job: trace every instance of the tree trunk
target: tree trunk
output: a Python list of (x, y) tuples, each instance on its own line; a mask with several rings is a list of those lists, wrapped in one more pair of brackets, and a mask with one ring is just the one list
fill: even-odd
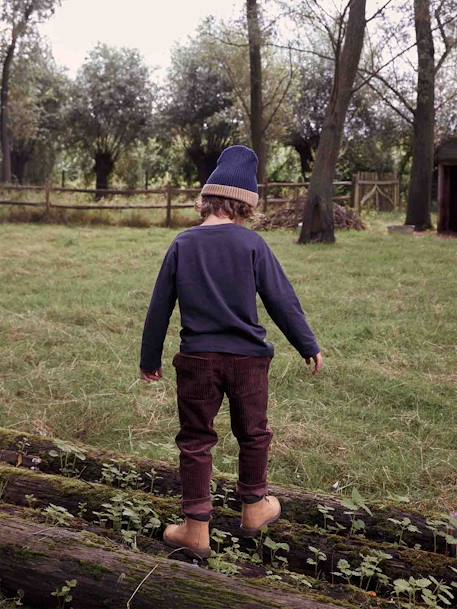
[(206, 152), (201, 145), (188, 148), (189, 157), (196, 168), (198, 180), (201, 186), (203, 187), (211, 173), (216, 167), (218, 159), (222, 150), (214, 152)]
[[(67, 580), (76, 580), (76, 585), (71, 591), (71, 606), (75, 609), (99, 609), (104, 606), (113, 609), (169, 609), (176, 606), (185, 609), (209, 608), (224, 609), (235, 607), (242, 609), (336, 609), (333, 604), (304, 599), (301, 595), (283, 592), (252, 584), (192, 565), (128, 550), (88, 532), (81, 533), (58, 527), (45, 526), (0, 512), (0, 571), (2, 575), (2, 590), (6, 589), (14, 595), (19, 588), (24, 591), (24, 602), (33, 604), (36, 609), (49, 607), (53, 599), (52, 594), (62, 588)], [(129, 600), (137, 588), (136, 594), (130, 605)]]
[[(61, 474), (62, 460), (72, 464), (76, 450), (83, 451), (84, 461), (75, 460), (73, 475), (88, 482), (99, 482), (102, 478), (102, 468), (104, 463), (114, 463), (120, 471), (136, 471), (139, 476), (139, 489), (161, 496), (180, 496), (181, 486), (178, 470), (167, 463), (148, 460), (101, 449), (97, 449), (74, 442), (64, 444), (67, 452), (63, 452), (60, 441), (0, 428), (0, 462), (6, 463), (22, 468), (36, 468), (47, 474)], [(359, 511), (358, 516), (364, 520), (366, 528), (364, 532), (367, 538), (379, 542), (395, 542), (398, 538), (398, 528), (393, 525), (389, 519), (393, 518), (400, 521), (408, 517), (419, 531), (406, 531), (403, 536), (404, 541), (411, 547), (419, 543), (422, 549), (445, 553), (446, 543), (443, 536), (434, 534), (427, 526), (426, 517), (412, 510), (407, 511), (394, 506), (382, 506), (372, 506), (373, 516)], [(307, 492), (297, 487), (287, 487), (269, 484), (270, 492), (281, 500), (283, 518), (293, 523), (321, 527), (324, 523), (324, 518), (317, 506), (324, 505), (331, 508), (331, 513), (335, 520), (346, 528), (338, 533), (342, 536), (347, 535), (350, 529), (350, 518), (338, 499), (334, 497)], [(234, 488), (235, 479), (217, 475), (214, 479), (217, 485), (216, 494), (224, 496), (224, 488)], [(235, 509), (240, 510), (240, 501), (232, 492), (229, 497), (229, 506)], [(55, 484), (58, 481), (71, 487), (71, 479), (56, 477)], [(101, 485), (99, 493), (113, 491), (109, 486)], [(49, 451), (59, 453), (59, 457), (52, 457)], [(26, 447), (19, 450), (20, 445)]]
[(353, 88), (362, 50), (366, 21), (365, 16), (366, 0), (351, 0), (348, 19), (341, 53), (337, 53), (333, 86), (329, 104), (327, 108), (312, 175), (303, 218), (303, 224), (298, 243), (320, 242), (331, 243), (335, 242), (332, 196), (333, 198), (333, 182), (342, 139), (346, 115), (353, 92)]
[(312, 136), (312, 139), (307, 139), (297, 133), (290, 138), (290, 144), (298, 154), (300, 158), (301, 171), (304, 182), (307, 180), (307, 176), (311, 169), (311, 164), (314, 157), (314, 153), (318, 146), (319, 142), (319, 135)]
[(430, 0), (414, 0), (416, 38), (417, 42), (418, 58), (417, 102), (414, 116), (412, 154), (412, 166), (406, 218), (405, 223), (414, 225), (416, 230), (421, 231), (432, 228), (431, 215), (431, 204), (434, 150), (435, 96), (435, 71), (434, 48), (430, 10)]
[(263, 113), (262, 82), (261, 41), (262, 38), (259, 21), (258, 7), (257, 0), (248, 0), (246, 1), (249, 48), (250, 70), (250, 126), (252, 146), (256, 153), (259, 159), (258, 170), (258, 183), (263, 184), (265, 180), (266, 162), (266, 150)]
[(13, 37), (10, 45), (8, 46), (3, 64), (0, 97), (0, 127), (2, 150), (2, 182), (6, 183), (10, 183), (12, 179), (11, 166), (11, 149), (10, 142), (9, 119), (8, 105), (9, 97), (9, 85), (11, 66), (16, 45), (16, 38), (13, 32)]
[(17, 151), (13, 148), (11, 151), (11, 171), (14, 176), (19, 184), (24, 184), (24, 179), (26, 166), (32, 156), (29, 150), (22, 149)]
[[(109, 179), (114, 167), (115, 163), (110, 153), (97, 153), (95, 156), (95, 163), (94, 168), (96, 175), (96, 190), (99, 191), (107, 190), (109, 187)], [(95, 196), (96, 200), (98, 200), (108, 195), (107, 193), (101, 192), (97, 192)]]

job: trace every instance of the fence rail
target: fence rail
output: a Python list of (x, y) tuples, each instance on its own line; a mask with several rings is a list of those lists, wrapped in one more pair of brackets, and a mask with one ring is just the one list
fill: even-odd
[[(173, 203), (174, 197), (183, 195), (190, 199), (200, 193), (201, 188), (178, 188), (168, 184), (161, 188), (141, 189), (103, 189), (54, 187), (49, 184), (43, 185), (26, 185), (0, 184), (0, 192), (37, 192), (45, 194), (43, 200), (31, 201), (8, 199), (0, 199), (0, 205), (7, 206), (21, 206), (45, 208), (47, 213), (54, 209), (79, 210), (112, 210), (110, 211), (166, 209), (166, 226), (172, 226), (172, 210), (193, 209), (195, 203)], [(380, 209), (379, 201), (389, 201), (394, 209), (399, 207), (400, 188), (398, 176), (391, 179), (380, 179), (377, 174), (355, 174), (352, 181), (334, 181), (334, 187), (345, 188), (347, 193), (334, 195), (334, 201), (352, 205), (359, 211), (365, 206), (369, 200), (375, 198), (376, 209)], [(269, 206), (276, 206), (292, 201), (297, 201), (300, 195), (300, 190), (309, 188), (309, 182), (266, 182), (259, 185), (259, 206), (265, 213)], [(96, 203), (63, 203), (52, 201), (52, 194), (92, 194), (97, 199), (118, 196), (126, 197), (160, 195), (164, 197), (165, 203)], [(278, 190), (289, 189), (293, 191), (293, 195), (288, 197), (278, 196)], [(393, 192), (386, 192), (390, 188)]]

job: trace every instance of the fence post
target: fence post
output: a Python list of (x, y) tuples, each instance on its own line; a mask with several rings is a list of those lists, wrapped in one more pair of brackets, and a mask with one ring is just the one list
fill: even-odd
[(149, 184), (149, 173), (146, 169), (145, 176), (145, 190), (148, 190)]
[(353, 190), (354, 208), (359, 215), (360, 213), (360, 195), (359, 178), (359, 174), (357, 171), (357, 173), (353, 175)]
[(400, 209), (400, 179), (399, 175), (396, 175), (396, 182), (394, 186), (394, 210), (396, 211)]
[(65, 170), (62, 170), (61, 173), (61, 187), (64, 188), (65, 188), (66, 174)]
[(267, 210), (268, 202), (268, 182), (266, 179), (263, 185), (263, 194), (262, 192), (263, 198), (263, 210), (264, 214)]
[(45, 188), (45, 198), (46, 214), (49, 218), (50, 209), (52, 205), (50, 198), (50, 186), (49, 181), (46, 181)]
[(166, 187), (167, 208), (166, 209), (166, 226), (170, 228), (172, 224), (171, 214), (172, 194), (172, 186), (169, 182)]

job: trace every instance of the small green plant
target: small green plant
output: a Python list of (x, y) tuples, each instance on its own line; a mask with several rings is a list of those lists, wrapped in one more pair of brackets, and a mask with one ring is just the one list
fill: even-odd
[(136, 551), (138, 550), (137, 541), (137, 535), (138, 535), (137, 531), (131, 530), (121, 530), (120, 533), (124, 543), (129, 546), (132, 550)]
[(72, 591), (77, 585), (77, 580), (73, 579), (74, 580), (67, 580), (63, 586), (50, 594), (58, 599), (58, 609), (64, 609), (66, 604), (71, 602), (73, 597), (72, 596)]
[(122, 470), (115, 460), (111, 459), (109, 463), (102, 463), (101, 481), (102, 483), (115, 487), (123, 489), (129, 489), (136, 490), (142, 486), (142, 480), (141, 476), (131, 464), (129, 470)]
[(150, 472), (146, 472), (145, 474), (150, 480), (150, 486), (148, 490), (152, 494), (154, 490), (154, 485), (156, 481), (157, 480), (161, 479), (164, 477), (158, 475), (154, 468), (151, 468)]
[(414, 609), (423, 603), (430, 609), (443, 609), (443, 605), (448, 607), (454, 597), (449, 586), (437, 580), (432, 576), (425, 578), (417, 578), (409, 577), (409, 579), (397, 579), (393, 581), (394, 594), (396, 598), (398, 607), (402, 609)]
[(60, 440), (55, 440), (56, 449), (52, 449), (48, 451), (49, 456), (60, 459), (60, 473), (67, 477), (75, 477), (80, 476), (81, 472), (77, 467), (77, 462), (80, 461), (84, 462), (86, 459), (85, 450), (68, 442)]
[(249, 556), (249, 555), (241, 551), (238, 537), (231, 537), (231, 545), (225, 547), (221, 553), (220, 550), (220, 546), (230, 534), (217, 529), (213, 529), (211, 537), (217, 544), (217, 552), (213, 551), (208, 561), (208, 564), (211, 569), (226, 575), (235, 575), (240, 572), (240, 567), (235, 563), (241, 560), (246, 560)]
[(6, 598), (0, 591), (0, 609), (11, 609), (12, 606), (19, 607), (23, 606), (22, 600), (24, 597), (24, 592), (22, 589), (18, 589), (14, 597)]
[(358, 586), (362, 589), (369, 590), (374, 577), (377, 581), (375, 589), (378, 590), (381, 585), (387, 586), (389, 582), (388, 577), (382, 572), (381, 563), (392, 558), (391, 555), (379, 550), (374, 550), (369, 554), (365, 555), (360, 553), (362, 560), (358, 568), (353, 569), (348, 561), (344, 559), (340, 559), (337, 564), (338, 571), (332, 573), (335, 575), (344, 578), (348, 584), (352, 584), (352, 578), (358, 578)]
[(305, 587), (312, 588), (312, 584), (306, 576), (302, 574), (285, 570), (287, 577), (291, 579), (296, 585), (299, 589)]
[(327, 556), (320, 549), (310, 545), (309, 544), (308, 549), (312, 552), (313, 556), (312, 558), (309, 557), (306, 562), (311, 565), (314, 565), (315, 568), (314, 573), (316, 579), (318, 579), (320, 573), (318, 569), (319, 567), (319, 563), (327, 560)]
[(217, 548), (216, 553), (219, 554), (221, 545), (228, 536), (230, 536), (230, 533), (214, 528), (211, 533), (211, 539), (217, 544)]
[(334, 532), (339, 532), (346, 528), (340, 523), (336, 522), (332, 512), (336, 510), (333, 507), (319, 504), (317, 506), (318, 511), (323, 515), (324, 524), (323, 527), (323, 532), (327, 531)]
[(132, 530), (139, 534), (152, 536), (156, 530), (160, 527), (161, 522), (157, 514), (147, 501), (138, 499), (130, 499), (123, 493), (118, 493), (112, 497), (111, 501), (102, 504), (104, 510), (99, 512), (93, 512), (98, 518), (100, 526), (106, 526), (108, 522), (115, 531), (128, 531)]
[(77, 516), (80, 518), (84, 518), (84, 517), (88, 510), (87, 509), (87, 502), (79, 502), (78, 505), (78, 511)]
[(36, 497), (32, 494), (26, 494), (25, 497), (27, 504), (29, 508), (33, 508), (37, 501)]
[(254, 564), (263, 564), (263, 549), (265, 536), (267, 531), (267, 527), (265, 527), (260, 530), (260, 534), (254, 538), (255, 549), (250, 555), (250, 561)]
[(434, 542), (434, 551), (437, 552), (437, 538), (442, 537), (445, 542), (445, 552), (447, 553), (450, 547), (454, 547), (454, 551), (457, 558), (457, 538), (454, 534), (457, 530), (457, 518), (452, 514), (440, 514), (440, 519), (430, 519), (426, 520), (426, 525), (428, 529), (432, 531)]
[(290, 548), (287, 543), (283, 543), (275, 542), (268, 536), (264, 540), (263, 546), (270, 549), (271, 555), (271, 564), (276, 567), (280, 566), (279, 563), (284, 567), (288, 562), (287, 558), (283, 556), (275, 556), (280, 549), (286, 552), (289, 552)]
[(29, 441), (24, 437), (20, 439), (19, 439), (16, 445), (17, 449), (18, 452), (24, 456), (28, 454), (28, 450), (31, 445)]
[(420, 532), (416, 525), (414, 525), (408, 517), (405, 517), (401, 520), (396, 519), (392, 518), (387, 519), (396, 525), (399, 529), (397, 543), (400, 547), (402, 545), (406, 546), (407, 544), (403, 540), (404, 533), (407, 531), (410, 532), (415, 532), (419, 533)]
[(351, 498), (345, 498), (340, 500), (341, 505), (348, 509), (344, 513), (350, 517), (351, 523), (351, 528), (349, 534), (351, 536), (356, 533), (361, 535), (365, 528), (365, 522), (361, 519), (357, 517), (357, 512), (362, 509), (372, 517), (372, 513), (366, 504), (366, 500), (362, 496), (356, 488), (353, 488)]
[(66, 508), (54, 504), (50, 504), (50, 505), (43, 509), (42, 511), (46, 518), (46, 522), (51, 524), (55, 526), (65, 526), (69, 524), (74, 517)]

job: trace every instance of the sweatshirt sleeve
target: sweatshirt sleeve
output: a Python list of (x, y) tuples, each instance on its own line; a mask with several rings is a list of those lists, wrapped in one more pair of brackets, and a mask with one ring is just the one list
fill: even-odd
[(255, 264), (256, 287), (262, 301), (269, 315), (282, 332), (293, 347), (299, 352), (302, 357), (312, 357), (321, 351), (313, 332), (308, 324), (299, 300), (279, 261), (267, 243), (263, 239), (256, 251)]
[(161, 366), (161, 359), (163, 350), (163, 346), (169, 323), (170, 318), (176, 303), (177, 296), (176, 283), (176, 266), (177, 264), (175, 243), (173, 242), (166, 254), (156, 280), (146, 318), (144, 325), (141, 348), (140, 368), (145, 371), (150, 372), (158, 370)]

